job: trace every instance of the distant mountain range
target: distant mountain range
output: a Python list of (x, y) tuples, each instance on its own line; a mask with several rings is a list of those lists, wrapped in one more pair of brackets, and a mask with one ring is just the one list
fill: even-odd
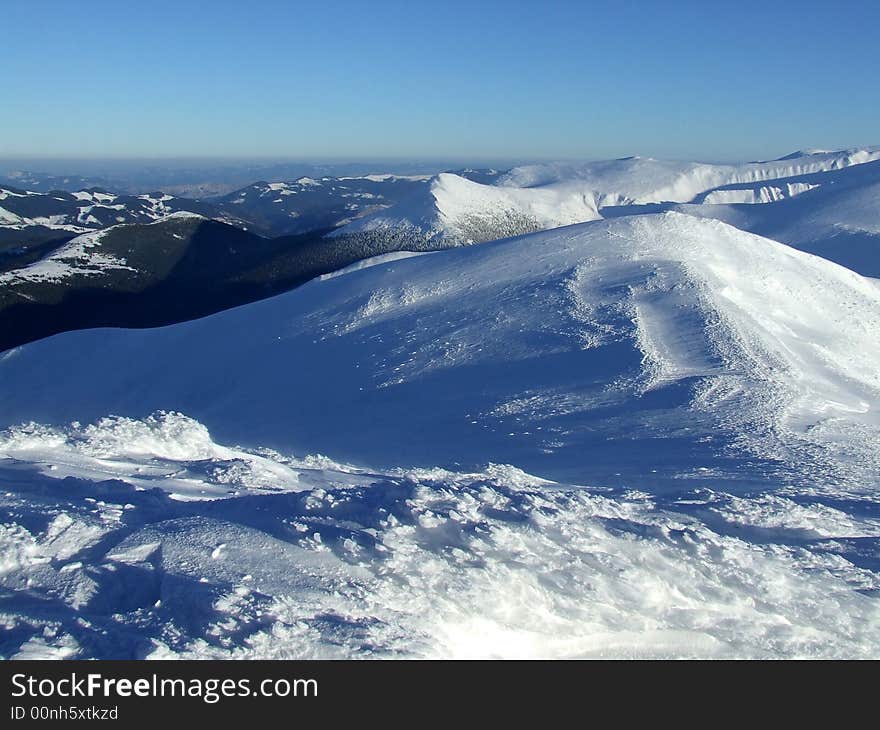
[[(431, 175), (368, 174), (361, 176), (327, 177), (300, 177), (291, 181), (270, 182), (260, 181), (222, 195), (197, 199), (160, 191), (134, 195), (112, 191), (104, 186), (75, 186), (90, 181), (85, 178), (34, 177), (22, 174), (16, 185), (0, 180), (0, 244), (14, 242), (30, 243), (125, 223), (151, 222), (172, 213), (185, 211), (216, 219), (265, 236), (276, 236), (344, 225), (359, 217), (391, 206), (427, 185)], [(482, 181), (492, 180), (501, 173), (491, 170), (460, 170), (458, 174)], [(58, 185), (47, 190), (45, 185)]]
[[(713, 206), (706, 214), (714, 217), (717, 205), (742, 206), (783, 201), (816, 190), (813, 201), (842, 185), (862, 185), (878, 178), (880, 148), (836, 151), (801, 151), (776, 160), (733, 165), (674, 162), (636, 157), (582, 164), (561, 163), (524, 166), (510, 170), (488, 184), (479, 184), (454, 174), (441, 174), (407, 199), (390, 208), (367, 215), (339, 229), (333, 235), (355, 234), (382, 237), (392, 231), (403, 232), (415, 242), (444, 240), (451, 245), (474, 243), (608, 217), (671, 209), (684, 204)], [(868, 216), (876, 215), (877, 206), (868, 206)]]
[(223, 196), (200, 200), (158, 192), (127, 196), (98, 188), (43, 192), (12, 186), (0, 187), (0, 350), (65, 330), (99, 326), (153, 326), (185, 320), (281, 292), (315, 277), (369, 258), (399, 252), (423, 252), (493, 240), (600, 219), (672, 211), (716, 219), (838, 262), (864, 275), (880, 277), (880, 147), (832, 152), (807, 150), (769, 161), (732, 165), (672, 162), (636, 157), (582, 164), (563, 163), (522, 166), (507, 171), (466, 169), (435, 175), (368, 174), (253, 183)]
[[(365, 176), (378, 173), (405, 176), (432, 175), (444, 170), (458, 170), (464, 165), (453, 160), (391, 161), (318, 162), (224, 159), (87, 160), (7, 159), (0, 157), (0, 186), (9, 186), (40, 192), (59, 190), (73, 192), (94, 187), (131, 195), (137, 195), (159, 190), (176, 196), (201, 199), (226, 195), (259, 180), (278, 181), (294, 181), (305, 176), (315, 179)], [(488, 163), (499, 169), (508, 169), (516, 163), (508, 161), (503, 164)]]
[(141, 223), (155, 221), (173, 213), (183, 211), (220, 219), (243, 228), (248, 226), (247, 220), (225, 214), (221, 208), (207, 202), (177, 197), (160, 192), (134, 196), (117, 194), (98, 188), (92, 188), (71, 192), (56, 190), (43, 193), (11, 187), (0, 187), (0, 242), (18, 241), (29, 242), (37, 239), (102, 229), (122, 223)]

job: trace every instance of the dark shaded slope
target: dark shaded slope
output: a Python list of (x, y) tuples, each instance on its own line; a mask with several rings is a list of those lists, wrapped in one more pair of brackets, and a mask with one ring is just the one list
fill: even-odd
[(229, 217), (243, 218), (250, 222), (251, 230), (270, 236), (299, 234), (318, 229), (337, 227), (353, 219), (391, 205), (417, 189), (427, 184), (426, 180), (379, 176), (375, 178), (301, 178), (295, 181), (274, 183), (259, 181), (213, 201), (217, 208)]
[(99, 270), (48, 281), (19, 279), (0, 287), (0, 349), (5, 349), (63, 331), (92, 327), (150, 327), (186, 320), (269, 295), (300, 282), (302, 278), (294, 275), (274, 280), (239, 280), (242, 273), (284, 253), (293, 242), (268, 240), (216, 221), (193, 218), (189, 219), (171, 219), (150, 225), (119, 226), (108, 231), (94, 250), (124, 260), (127, 268)]
[(323, 238), (326, 230), (268, 239), (216, 221), (196, 217), (166, 219), (153, 224), (117, 226), (104, 233), (82, 266), (86, 267), (100, 254), (124, 262), (124, 268), (94, 268), (53, 280), (13, 279), (0, 286), (0, 351), (61, 332), (96, 327), (154, 327), (184, 321), (278, 294), (308, 281), (374, 255), (406, 249), (405, 240), (391, 235), (381, 240), (352, 237)]
[(8, 271), (26, 266), (47, 255), (73, 238), (75, 234), (46, 228), (31, 228), (21, 231), (0, 228), (0, 272)]

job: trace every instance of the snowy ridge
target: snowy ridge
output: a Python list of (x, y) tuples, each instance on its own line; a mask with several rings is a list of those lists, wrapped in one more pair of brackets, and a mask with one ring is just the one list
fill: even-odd
[[(428, 186), (392, 207), (364, 216), (330, 235), (399, 236), (420, 245), (429, 242), (453, 245), (480, 242), (599, 219), (607, 207), (636, 206), (660, 203), (767, 204), (790, 198), (818, 187), (818, 183), (784, 180), (850, 168), (880, 160), (880, 147), (829, 153), (799, 153), (776, 161), (726, 165), (667, 161), (636, 157), (582, 164), (554, 163), (518, 167), (499, 177), (493, 184), (481, 184), (450, 173), (441, 173)], [(775, 180), (783, 181), (776, 185), (763, 184)]]
[(643, 204), (666, 202), (688, 203), (701, 194), (722, 186), (755, 183), (841, 169), (880, 160), (880, 147), (827, 153), (805, 154), (768, 162), (758, 162), (739, 165), (717, 165), (698, 163), (665, 161), (637, 157), (577, 165), (561, 163), (525, 166), (513, 169), (499, 180), (499, 185), (517, 187), (576, 188), (594, 195), (600, 208), (610, 205)]
[(155, 223), (159, 223), (166, 220), (185, 219), (194, 219), (209, 220), (207, 217), (201, 214), (182, 210), (165, 214), (153, 222)]
[(429, 241), (444, 239), (456, 244), (479, 242), (592, 220), (600, 217), (592, 198), (571, 191), (533, 190), (499, 187), (477, 183), (451, 173), (442, 173), (434, 178), (428, 188), (388, 209), (355, 221), (335, 231), (332, 235), (380, 233), (391, 230), (409, 231), (414, 238)]
[(379, 174), (370, 174), (358, 176), (344, 176), (335, 179), (344, 181), (347, 180), (367, 180), (373, 182), (385, 182), (391, 180), (425, 181), (430, 180), (432, 176), (428, 175), (403, 175), (388, 173), (381, 173)]
[[(90, 230), (88, 224), (95, 220), (93, 217), (89, 219), (92, 206), (83, 206), (72, 222), (69, 216), (61, 214), (55, 215), (26, 217), (17, 214), (0, 206), (0, 227), (12, 230), (23, 230), (32, 226), (40, 226), (54, 230), (68, 231), (78, 233)], [(2, 191), (4, 197), (14, 195), (8, 191)]]
[[(42, 412), (54, 422), (97, 418), (110, 413), (141, 417), (145, 407), (183, 410), (242, 443), (248, 438), (289, 448), (326, 449), (325, 438), (336, 444), (336, 454), (361, 463), (388, 464), (387, 444), (394, 442), (397, 458), (421, 464), (506, 462), (559, 479), (576, 473), (604, 483), (625, 480), (611, 444), (655, 457), (657, 442), (675, 443), (651, 469), (650, 480), (674, 483), (693, 471), (692, 448), (703, 454), (699, 466), (746, 482), (772, 470), (819, 486), (829, 480), (863, 489), (877, 482), (880, 288), (845, 268), (714, 221), (669, 213), (591, 223), (461, 251), (400, 260), (308, 285), (272, 300), (160, 331), (71, 333), (27, 346), (0, 363), (2, 418), (8, 425)], [(218, 399), (196, 383), (231, 372), (248, 372), (250, 377)], [(290, 369), (310, 374), (306, 392), (288, 386)], [(127, 382), (160, 383), (146, 398), (121, 383), (119, 372)], [(54, 363), (64, 363), (65, 398), (59, 395)], [(642, 477), (649, 464), (628, 459), (627, 469)], [(134, 347), (153, 354), (141, 364), (129, 362)], [(159, 377), (152, 363), (175, 362), (175, 369)], [(766, 462), (743, 463), (734, 454), (758, 455)], [(407, 402), (417, 391), (422, 407), (414, 412)], [(602, 459), (582, 460), (602, 443)], [(371, 427), (376, 407), (389, 414)], [(224, 333), (239, 332), (233, 344)]]
[[(94, 189), (71, 192), (58, 191), (39, 193), (0, 188), (0, 198), (5, 204), (0, 210), (0, 230), (23, 232), (17, 239), (26, 242), (29, 229), (37, 228), (76, 233), (100, 230), (123, 223), (149, 223), (160, 220), (175, 213), (208, 214), (219, 220), (227, 220), (236, 225), (242, 225), (243, 221), (209, 204), (161, 193), (144, 194), (136, 196), (115, 194)], [(44, 235), (45, 231), (33, 231), (35, 236)]]
[(83, 205), (78, 205), (73, 213), (48, 213), (44, 215), (35, 215), (25, 216), (0, 208), (0, 226), (13, 230), (23, 230), (33, 226), (39, 226), (54, 230), (80, 233), (92, 230), (97, 226), (104, 227), (92, 212), (96, 209), (117, 213), (126, 209), (125, 204), (115, 204), (119, 196), (96, 190), (84, 190), (68, 194), (62, 193), (65, 197), (56, 197), (52, 194), (27, 191), (16, 191), (0, 188), (0, 200), (11, 198), (33, 198), (41, 200), (47, 210), (57, 206), (65, 207), (66, 199), (73, 199)]
[[(761, 185), (720, 188), (690, 204), (671, 204), (662, 207), (697, 216), (722, 220), (744, 230), (756, 233), (836, 262), (866, 276), (880, 277), (880, 162), (871, 162), (844, 170), (801, 178), (794, 182), (781, 182), (769, 188), (780, 188), (781, 198), (767, 204), (740, 204), (758, 202), (757, 197), (762, 194)], [(613, 214), (625, 214), (628, 209), (624, 207), (615, 210)], [(789, 185), (797, 195), (786, 195)], [(816, 186), (804, 191), (806, 185)], [(718, 204), (725, 199), (730, 202)]]
[(807, 183), (786, 183), (782, 186), (760, 186), (753, 189), (734, 189), (714, 190), (705, 195), (702, 201), (705, 204), (762, 204), (774, 202), (792, 197), (816, 188), (819, 186)]
[(324, 280), (346, 275), (355, 271), (359, 271), (374, 266), (417, 256), (427, 255), (432, 252), (422, 252), (398, 251), (366, 258), (336, 271), (318, 277), (319, 280)]

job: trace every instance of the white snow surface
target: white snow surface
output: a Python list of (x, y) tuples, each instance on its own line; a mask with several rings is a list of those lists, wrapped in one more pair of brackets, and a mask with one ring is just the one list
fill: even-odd
[(880, 160), (880, 147), (829, 152), (799, 152), (779, 160), (732, 165), (669, 161), (638, 157), (585, 163), (549, 163), (516, 167), (491, 184), (480, 184), (451, 173), (438, 174), (425, 189), (391, 207), (363, 217), (334, 231), (331, 236), (354, 234), (382, 234), (392, 230), (417, 240), (446, 240), (452, 244), (466, 244), (599, 219), (606, 208), (670, 203), (739, 204), (768, 204), (796, 196), (815, 188), (818, 184), (800, 181), (765, 184), (769, 181), (843, 170)]
[(17, 192), (3, 188), (0, 188), (0, 201), (10, 197), (24, 197), (36, 194), (28, 191)]
[(471, 243), (498, 238), (511, 233), (518, 233), (562, 226), (598, 219), (599, 215), (592, 197), (573, 190), (504, 188), (477, 183), (451, 173), (442, 173), (433, 179), (427, 189), (419, 191), (405, 201), (374, 214), (366, 216), (334, 231), (331, 236), (393, 229), (412, 230), (415, 235), (426, 240), (444, 237), (460, 243)]
[(732, 165), (667, 161), (638, 157), (581, 164), (557, 163), (524, 166), (513, 169), (499, 180), (499, 185), (531, 188), (538, 187), (572, 187), (593, 192), (600, 208), (608, 205), (641, 204), (665, 202), (690, 202), (699, 194), (722, 186), (760, 182), (840, 169), (880, 160), (880, 147), (832, 152), (811, 152), (795, 153), (779, 160)]
[(0, 642), (2, 656), (225, 657), (880, 657), (880, 369), (880, 286), (840, 266), (713, 220), (669, 213), (597, 221), (509, 240), (378, 264), (197, 321), (153, 330), (97, 330), (59, 335), (0, 355), (0, 464), (5, 520), (0, 530), (6, 635)]

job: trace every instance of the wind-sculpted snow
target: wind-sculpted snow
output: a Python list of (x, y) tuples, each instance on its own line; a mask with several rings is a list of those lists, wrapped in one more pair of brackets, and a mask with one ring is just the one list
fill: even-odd
[(706, 194), (702, 202), (706, 204), (761, 204), (775, 202), (793, 197), (809, 190), (814, 189), (819, 186), (806, 183), (786, 183), (781, 185), (763, 185), (752, 188), (743, 188), (714, 190)]
[[(179, 414), (162, 413), (143, 421), (105, 419), (89, 427), (12, 429), (0, 437), (0, 473), (9, 487), (0, 501), (9, 518), (1, 528), (4, 633), (0, 648), (4, 657), (273, 658), (444, 657), (876, 657), (880, 651), (877, 566), (863, 565), (880, 538), (880, 519), (868, 501), (832, 501), (798, 495), (742, 497), (702, 488), (671, 498), (634, 491), (588, 488), (549, 482), (509, 466), (493, 465), (474, 473), (405, 468), (372, 474), (317, 457), (296, 460), (268, 450), (257, 453), (215, 445), (201, 425)], [(257, 462), (289, 476), (292, 488), (266, 489), (265, 472), (233, 467)], [(178, 498), (182, 481), (205, 491), (196, 501)]]
[(553, 187), (575, 187), (593, 192), (600, 208), (609, 205), (640, 204), (693, 201), (699, 194), (724, 186), (762, 182), (842, 169), (880, 160), (880, 147), (829, 152), (805, 152), (787, 156), (778, 160), (732, 165), (666, 161), (639, 157), (580, 164), (554, 163), (515, 168), (499, 180), (500, 185), (522, 188)]
[[(838, 171), (794, 178), (768, 186), (760, 185), (740, 185), (724, 187), (697, 198), (695, 204), (674, 205), (626, 206), (603, 209), (603, 215), (610, 217), (668, 209), (727, 222), (741, 229), (762, 235), (834, 261), (865, 276), (880, 277), (880, 162), (870, 162)], [(741, 204), (763, 202), (765, 198), (775, 198), (763, 204)]]
[(880, 459), (880, 286), (840, 266), (713, 220), (668, 213), (598, 221), (498, 242), (382, 263), (309, 284), (284, 295), (189, 323), (147, 331), (98, 330), (64, 334), (7, 352), (0, 362), (0, 476), (4, 484), (5, 656), (439, 657), (462, 656), (880, 656)]

